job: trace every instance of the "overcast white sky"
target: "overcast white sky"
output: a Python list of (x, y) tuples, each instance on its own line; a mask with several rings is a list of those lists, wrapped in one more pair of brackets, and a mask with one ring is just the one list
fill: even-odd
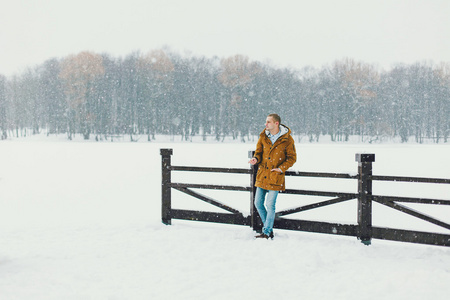
[(124, 56), (138, 50), (143, 53), (165, 46), (184, 54), (226, 57), (235, 54), (246, 54), (253, 60), (268, 62), (278, 66), (300, 68), (309, 65), (319, 67), (345, 57), (349, 57), (386, 68), (395, 63), (413, 63), (419, 61), (450, 62), (450, 0), (312, 0), (308, 1), (298, 0), (160, 0), (0, 0), (0, 73), (9, 76), (41, 63), (52, 57), (60, 58), (86, 50), (102, 53), (106, 52), (115, 57)]

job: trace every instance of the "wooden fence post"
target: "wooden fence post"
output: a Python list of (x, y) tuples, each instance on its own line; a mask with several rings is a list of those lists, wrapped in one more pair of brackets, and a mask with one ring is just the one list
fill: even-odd
[[(250, 223), (251, 221), (250, 227), (257, 232), (261, 232), (262, 230), (262, 223), (259, 216), (258, 212), (254, 203), (256, 190), (255, 184), (258, 167), (258, 165), (251, 165), (250, 185), (251, 189), (250, 196), (250, 208), (251, 218)], [(250, 159), (253, 158), (255, 151), (248, 151), (248, 156)]]
[(171, 186), (170, 188), (171, 180), (171, 169), (170, 171), (171, 163), (171, 156), (173, 153), (173, 149), (160, 149), (160, 153), (162, 158), (162, 190), (161, 194), (162, 198), (162, 223), (167, 225), (171, 225)]
[(359, 227), (358, 232), (358, 239), (360, 239), (363, 244), (367, 245), (371, 245), (372, 233), (372, 164), (375, 160), (375, 154), (361, 154), (357, 153), (355, 156), (355, 159), (358, 163), (358, 223)]

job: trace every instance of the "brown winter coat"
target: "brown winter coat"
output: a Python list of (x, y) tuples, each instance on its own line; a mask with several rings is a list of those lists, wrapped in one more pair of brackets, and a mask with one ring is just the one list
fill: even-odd
[[(264, 129), (262, 132), (257, 143), (256, 150), (254, 156), (258, 162), (258, 169), (255, 186), (268, 190), (285, 191), (285, 171), (295, 164), (297, 158), (295, 149), (294, 140), (291, 135), (291, 130), (286, 126), (280, 124), (281, 135), (273, 145), (268, 136), (268, 132)], [(270, 171), (276, 168), (280, 168), (283, 172)]]

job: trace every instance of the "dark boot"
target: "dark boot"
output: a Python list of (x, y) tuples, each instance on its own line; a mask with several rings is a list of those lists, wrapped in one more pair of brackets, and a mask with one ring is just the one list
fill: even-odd
[(270, 237), (263, 233), (260, 234), (255, 236), (255, 238), (263, 238), (267, 239)]

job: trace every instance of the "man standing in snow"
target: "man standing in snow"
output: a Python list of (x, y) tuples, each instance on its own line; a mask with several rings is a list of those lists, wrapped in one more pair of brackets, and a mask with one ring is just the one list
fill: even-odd
[[(278, 193), (285, 190), (285, 171), (291, 167), (296, 161), (297, 156), (293, 139), (289, 128), (281, 123), (281, 118), (276, 114), (270, 114), (266, 119), (265, 130), (262, 131), (258, 140), (255, 153), (249, 163), (253, 165), (258, 164), (258, 169), (255, 186), (257, 187), (255, 197), (255, 205), (263, 223), (263, 230), (261, 234), (256, 236), (256, 238), (273, 238), (273, 227), (275, 216), (275, 206)], [(266, 208), (264, 204), (267, 193), (267, 197)]]

